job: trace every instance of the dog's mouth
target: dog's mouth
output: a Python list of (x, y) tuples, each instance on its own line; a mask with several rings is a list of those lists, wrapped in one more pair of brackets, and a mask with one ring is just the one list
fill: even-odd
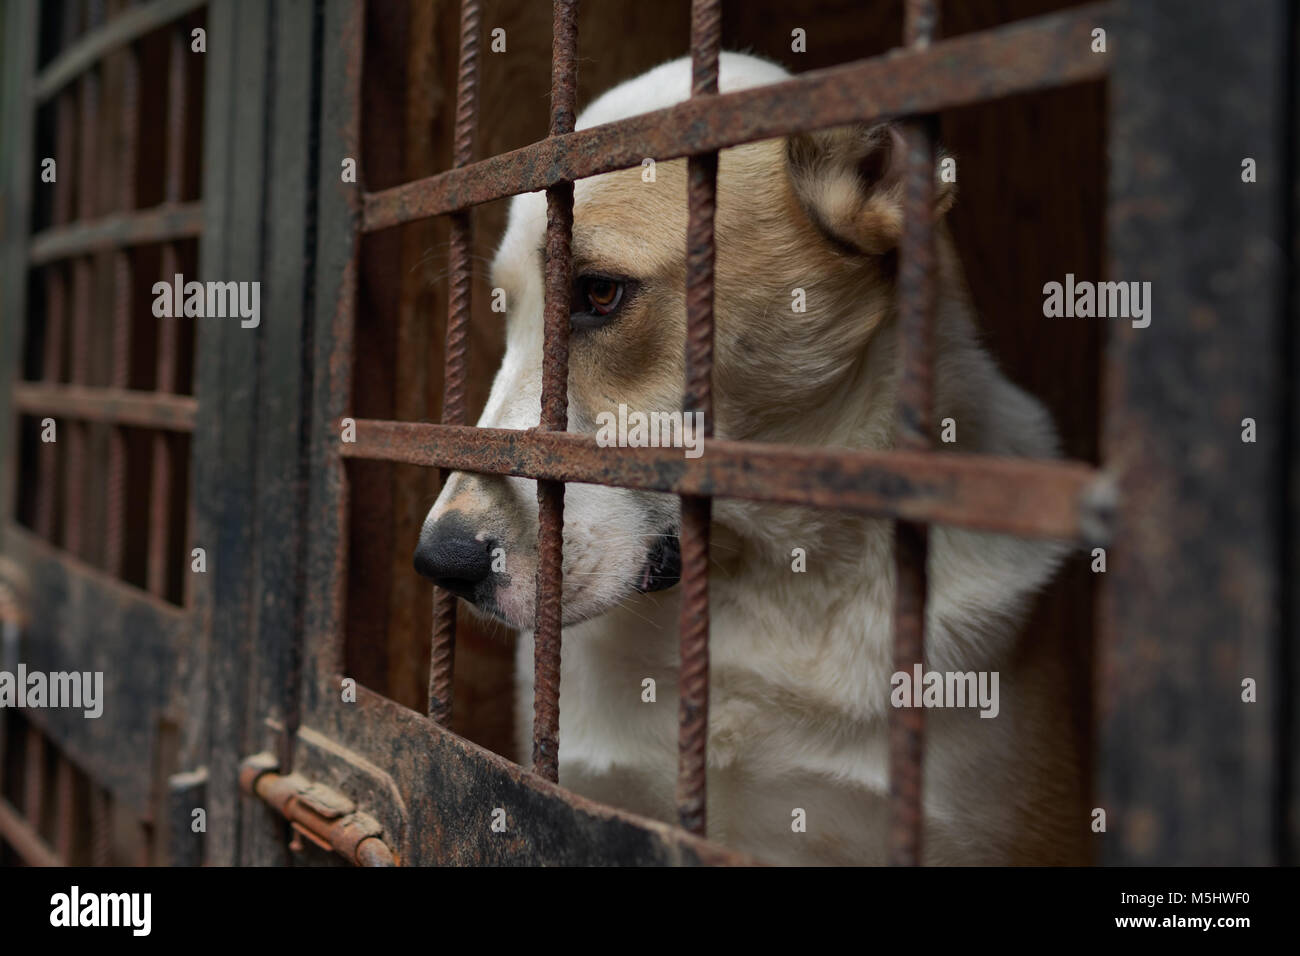
[(639, 592), (644, 593), (665, 590), (679, 583), (681, 572), (680, 538), (676, 533), (666, 533), (658, 535), (651, 547), (646, 560), (633, 587)]
[[(513, 593), (510, 576), (497, 572), (489, 578), (463, 586), (461, 581), (450, 579), (437, 579), (436, 583), (460, 597), (482, 618), (494, 620), (510, 627), (526, 629), (533, 627), (533, 609), (530, 597)], [(640, 594), (666, 590), (678, 584), (681, 576), (681, 557), (679, 536), (674, 529), (653, 536), (641, 567), (631, 580), (624, 579), (623, 585)], [(564, 626), (571, 626), (606, 612), (619, 603), (617, 594), (591, 602), (593, 597), (589, 592), (566, 597), (564, 605)], [(578, 588), (581, 593), (587, 590), (579, 583)]]

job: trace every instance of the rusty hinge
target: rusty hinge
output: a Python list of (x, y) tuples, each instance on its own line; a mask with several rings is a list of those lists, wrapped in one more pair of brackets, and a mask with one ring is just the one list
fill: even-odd
[(245, 793), (259, 797), (288, 820), (294, 833), (291, 849), (301, 850), (303, 837), (323, 850), (337, 853), (356, 866), (398, 866), (396, 856), (382, 838), (383, 830), (378, 821), (368, 814), (359, 811), (351, 799), (324, 785), (310, 781), (298, 773), (278, 774), (278, 762), (272, 754), (263, 752), (246, 758), (241, 765), (240, 786)]

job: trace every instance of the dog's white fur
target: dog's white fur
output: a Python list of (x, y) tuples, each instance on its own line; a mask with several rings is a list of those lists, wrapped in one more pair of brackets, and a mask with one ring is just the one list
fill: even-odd
[[(891, 523), (854, 515), (721, 499), (714, 502), (708, 819), (710, 837), (773, 862), (878, 863), (884, 860), (888, 785), (887, 731), (894, 580)], [(1064, 733), (1062, 668), (1042, 642), (1016, 637), (1032, 594), (1049, 579), (1064, 552), (1058, 546), (935, 526), (930, 537), (927, 668), (943, 671), (999, 671), (1000, 715), (980, 720), (976, 710), (928, 710), (924, 772), (927, 863), (1065, 862), (1074, 859), (1086, 821), (1076, 817), (1076, 758)], [(890, 448), (894, 442), (898, 352), (892, 307), (878, 277), (836, 283), (844, 255), (824, 241), (818, 251), (797, 205), (767, 196), (791, 188), (783, 143), (777, 142), (723, 151), (719, 185), (717, 433), (721, 436), (858, 448)], [(560, 783), (618, 807), (672, 821), (676, 760), (679, 589), (640, 595), (629, 587), (646, 559), (646, 541), (677, 515), (675, 498), (619, 489), (570, 484), (566, 492)], [(959, 268), (945, 235), (940, 244), (942, 282), (937, 317), (935, 420), (955, 419), (959, 451), (1043, 459), (1058, 453), (1052, 423), (1040, 404), (1006, 379), (977, 342)], [(494, 265), (494, 284), (508, 289), (507, 351), (479, 425), (529, 429), (539, 421), (542, 342), (544, 196), (517, 196)], [(604, 224), (589, 244), (608, 243), (679, 281), (685, 177), (661, 162), (656, 184), (642, 184), (638, 170), (581, 180), (576, 187), (575, 248), (588, 221)], [(536, 528), (535, 482), (456, 474), (431, 511), (425, 527), (456, 510), (506, 546), (509, 575), (497, 592), (497, 616), (526, 630), (532, 623)], [(664, 357), (631, 356), (663, 367), (629, 389), (589, 384), (619, 360), (619, 339), (575, 347), (570, 386), (570, 430), (592, 432), (595, 413), (618, 397), (634, 408), (677, 408), (681, 387), (681, 299), (664, 299)], [(582, 128), (669, 106), (688, 97), (691, 65), (684, 59), (663, 65), (600, 96), (577, 121)], [(780, 240), (826, 264), (826, 276), (807, 275), (811, 318), (791, 315), (788, 289), (764, 306), (740, 302), (748, 274), (764, 275), (762, 244)], [(811, 167), (799, 198), (829, 221), (865, 213), (829, 154)], [(758, 58), (723, 53), (719, 79), (723, 91), (780, 81), (787, 72)], [(525, 758), (531, 738), (533, 642), (527, 631), (518, 644), (518, 743)], [(753, 236), (741, 236), (724, 214), (737, 202), (752, 203)], [(656, 189), (681, 218), (634, 207)], [(807, 550), (807, 573), (792, 572), (793, 548)], [(642, 702), (643, 679), (655, 679), (657, 703)], [(795, 809), (806, 811), (807, 833), (791, 828)]]

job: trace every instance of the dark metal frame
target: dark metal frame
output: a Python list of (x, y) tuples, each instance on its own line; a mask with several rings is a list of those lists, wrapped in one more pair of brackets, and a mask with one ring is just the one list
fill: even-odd
[[(364, 0), (214, 0), (210, 3), (203, 202), (89, 223), (65, 219), (45, 234), (28, 236), (33, 107), (135, 36), (118, 17), (37, 75), (34, 69), (35, 3), (9, 3), (5, 123), (12, 159), (5, 190), (5, 356), (19, 356), (27, 272), (58, 258), (198, 235), (203, 276), (264, 281), (269, 322), (260, 337), (210, 324), (201, 327), (194, 399), (16, 381), (13, 362), (0, 367), (0, 443), (11, 450), (18, 411), (193, 432), (194, 542), (208, 543), (214, 566), (181, 610), (106, 578), (9, 522), (2, 548), (32, 572), (37, 598), (28, 660), (86, 670), (90, 652), (146, 655), (166, 679), (140, 702), (132, 735), (109, 742), (52, 718), (41, 728), (110, 791), (156, 823), (165, 812), (174, 862), (199, 858), (185, 822), (197, 799), (208, 808), (209, 862), (286, 862), (289, 829), (356, 862), (746, 862), (703, 840), (708, 685), (708, 522), (713, 495), (864, 511), (898, 521), (895, 657), (900, 670), (923, 658), (926, 526), (934, 522), (1092, 543), (1116, 534), (1104, 590), (1100, 795), (1115, 834), (1099, 853), (1107, 861), (1273, 862), (1283, 853), (1294, 714), (1242, 707), (1230, 693), (1240, 677), (1285, 663), (1293, 621), (1259, 610), (1280, 602), (1295, 497), (1284, 482), (1294, 395), (1283, 375), (1296, 296), (1284, 284), (1295, 218), (1280, 215), (1295, 107), (1276, 81), (1295, 69), (1295, 21), (1276, 0), (1251, 0), (1232, 12), (1163, 2), (1098, 4), (937, 42), (934, 0), (907, 0), (903, 50), (764, 88), (717, 94), (718, 0), (692, 4), (692, 99), (667, 110), (575, 133), (576, 0), (555, 2), (551, 136), (532, 146), (473, 163), (480, 5), (463, 0), (453, 168), (436, 176), (373, 193), (339, 179), (339, 158), (359, 156)], [(698, 461), (659, 449), (604, 449), (565, 430), (572, 181), (656, 158), (690, 157), (685, 407), (711, 414), (713, 206), (717, 149), (769, 137), (882, 118), (904, 121), (907, 190), (898, 286), (903, 358), (900, 449), (888, 453), (796, 448), (713, 440)], [(1008, 461), (929, 450), (933, 251), (928, 215), (934, 156), (932, 114), (940, 109), (1107, 76), (1114, 96), (1110, 236), (1114, 278), (1154, 280), (1169, 296), (1165, 321), (1117, 334), (1106, 359), (1108, 425), (1104, 472), (1081, 463)], [(455, 600), (437, 598), (427, 718), (360, 687), (356, 704), (340, 704), (349, 458), (537, 478), (540, 512), (533, 773), (449, 733)], [(557, 788), (561, 516), (566, 480), (668, 491), (682, 496), (682, 660), (677, 829), (598, 805)], [(339, 440), (352, 395), (352, 346), (360, 244), (365, 233), (444, 213), (453, 219), (443, 424), (357, 421), (355, 444)], [(548, 191), (544, 382), (540, 428), (513, 433), (465, 426), (465, 351), (470, 295), (470, 206), (539, 188)], [(891, 713), (892, 862), (920, 860), (922, 710)], [(156, 748), (151, 720), (191, 711), (180, 724), (167, 808), (137, 783), (140, 755)], [(1233, 172), (1195, 161), (1211, 127), (1218, 142), (1255, 144), (1262, 173), (1254, 193), (1232, 192)], [(1231, 420), (1255, 410), (1261, 437), (1246, 465), (1188, 451), (1231, 444)], [(1152, 720), (1147, 694), (1204, 714), (1195, 742)], [(1202, 568), (1227, 594), (1169, 573), (1169, 553), (1187, 554), (1212, 529)], [(1198, 73), (1228, 45), (1240, 55), (1238, 86), (1219, 89)], [(198, 3), (154, 0), (133, 13), (137, 31), (169, 21)], [(0, 835), (40, 856), (16, 810), (0, 805)], [(1132, 55), (1092, 54), (1089, 34), (1100, 25)], [(1210, 285), (1206, 249), (1210, 241), (1236, 283)], [(1179, 315), (1235, 333), (1208, 344)], [(1199, 790), (1170, 790), (1170, 782), (1201, 772)], [(490, 833), (492, 809), (506, 810), (508, 834)], [(8, 455), (3, 501), (12, 501), (15, 455)], [(1200, 528), (1177, 514), (1189, 506), (1205, 517)], [(1258, 255), (1257, 242), (1273, 242), (1283, 256)]]
[[(901, 248), (900, 297), (906, 368), (900, 412), (908, 428), (903, 451), (887, 453), (836, 452), (707, 440), (707, 454), (690, 463), (668, 450), (599, 450), (591, 437), (565, 434), (573, 179), (656, 159), (690, 156), (685, 408), (711, 417), (713, 216), (717, 149), (770, 136), (915, 113), (1104, 75), (1106, 59), (1089, 52), (1089, 35), (1104, 13), (1096, 6), (934, 45), (935, 4), (907, 3), (908, 51), (723, 97), (717, 93), (720, 3), (692, 4), (692, 99), (680, 106), (574, 134), (576, 3), (555, 2), (551, 136), (536, 145), (469, 165), (476, 79), (478, 3), (465, 0), (458, 95), (456, 167), (444, 174), (363, 196), (343, 186), (333, 225), (327, 188), (340, 191), (339, 183), (322, 181), (322, 241), (340, 243), (333, 256), (322, 246), (317, 341), (333, 345), (316, 366), (331, 371), (317, 423), (313, 470), (323, 487), (311, 513), (340, 515), (340, 526), (315, 537), (314, 581), (327, 582), (308, 640), (338, 635), (344, 577), (341, 530), (346, 492), (343, 458), (407, 462), (538, 478), (539, 519), (533, 773), (552, 782), (557, 779), (560, 565), (564, 480), (579, 480), (676, 492), (682, 496), (681, 702), (677, 802), (682, 829), (704, 835), (708, 680), (708, 530), (713, 494), (864, 510), (901, 519), (896, 657), (901, 670), (922, 658), (925, 540), (923, 521), (937, 518), (997, 530), (1080, 538), (1104, 527), (1105, 482), (1089, 467), (1075, 463), (1023, 463), (927, 453), (933, 262), (928, 209), (933, 169), (933, 129), (921, 120), (908, 126), (907, 229)], [(347, 409), (358, 233), (380, 229), (538, 188), (548, 190), (545, 344), (541, 426), (526, 434), (463, 427), (463, 401), (451, 401), (442, 426), (359, 420), (355, 443), (338, 440)], [(891, 728), (895, 863), (919, 861), (921, 711), (896, 711)], [(464, 381), (463, 327), (468, 315), (467, 231), (456, 225), (452, 237), (447, 382)], [(359, 120), (360, 3), (338, 33), (346, 48), (331, 75), (346, 76), (338, 155), (356, 155)], [(429, 715), (443, 723), (449, 711), (454, 599), (443, 595), (434, 642)], [(308, 660), (339, 659), (335, 650), (308, 648)]]

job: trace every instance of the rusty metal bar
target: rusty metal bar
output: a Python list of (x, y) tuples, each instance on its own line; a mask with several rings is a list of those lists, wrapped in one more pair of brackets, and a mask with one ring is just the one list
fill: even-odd
[(183, 26), (174, 26), (169, 36), (167, 112), (165, 148), (164, 203), (170, 205), (179, 205), (182, 197), (185, 137), (186, 104), (188, 91), (189, 57), (189, 38)]
[[(362, 168), (356, 184), (340, 185), (336, 171), (320, 187), (321, 204), (317, 302), (334, 304), (333, 311), (318, 325), (317, 340), (324, 347), (316, 356), (316, 387), (313, 407), (320, 407), (331, 420), (341, 417), (351, 405), (353, 389), (355, 324), (359, 278)], [(361, 80), (364, 67), (365, 1), (327, 5), (327, 19), (336, 12), (341, 20), (330, 35), (340, 38), (336, 45), (327, 44), (327, 63), (338, 62), (334, 70), (326, 70), (326, 102), (335, 102), (337, 111), (321, 124), (322, 149), (341, 156), (361, 158)], [(348, 573), (349, 482), (342, 458), (335, 453), (347, 451), (348, 444), (337, 441), (342, 431), (335, 425), (324, 435), (314, 432), (312, 461), (322, 463), (323, 476), (312, 496), (332, 512), (324, 516), (326, 538), (332, 545), (328, 559), (330, 593), (320, 614), (334, 638), (331, 667), (341, 667)], [(322, 441), (329, 451), (322, 453), (319, 446)]]
[[(466, 420), (466, 366), (471, 303), (472, 255), (473, 235), (471, 213), (464, 211), (452, 215), (449, 225), (449, 281), (442, 423), (463, 426)], [(477, 122), (479, 47), (481, 12), (479, 0), (462, 0), (460, 50), (452, 168), (464, 167), (472, 161)], [(435, 588), (434, 620), (428, 695), (428, 713), (432, 719), (445, 726), (451, 723), (457, 596), (443, 589)], [(444, 470), (442, 478), (444, 484), (449, 473)]]
[[(170, 437), (160, 429), (151, 438), (151, 480), (149, 534), (147, 557), (147, 589), (156, 596), (163, 597), (166, 593), (168, 577), (168, 550), (174, 479)], [(187, 36), (181, 26), (171, 30), (168, 65), (168, 96), (165, 149), (164, 203), (173, 206), (181, 202), (185, 137), (185, 112), (188, 82)], [(163, 394), (176, 392), (179, 341), (178, 328), (179, 318), (174, 314), (159, 317), (156, 366), (156, 391)], [(179, 271), (179, 251), (175, 242), (167, 242), (161, 248), (161, 274), (163, 281), (170, 281)]]
[(136, 865), (142, 867), (152, 866), (155, 852), (155, 834), (153, 825), (147, 821), (136, 821), (136, 828), (140, 842), (139, 844)]
[[(66, 271), (60, 264), (46, 269), (44, 278), (46, 290), (45, 336), (43, 362), (43, 380), (51, 383), (59, 381), (68, 325), (69, 302)], [(64, 176), (54, 184), (52, 222), (55, 227), (65, 226), (72, 218), (73, 180), (71, 174), (75, 166), (71, 153), (76, 133), (76, 106), (71, 93), (64, 93), (56, 102), (55, 156), (57, 169), (63, 170)], [(37, 456), (36, 507), (35, 528), (46, 540), (53, 541), (56, 529), (58, 442), (42, 442)], [(73, 18), (65, 2), (63, 13), (63, 46), (71, 42)]]
[[(711, 498), (699, 496), (681, 497), (680, 543), (682, 598), (680, 619), (679, 726), (676, 802), (679, 824), (688, 831), (702, 836), (706, 833), (709, 676), (709, 628), (708, 581), (711, 511)], [(688, 226), (686, 240), (686, 321), (684, 414), (703, 413), (704, 439), (713, 438), (712, 379), (714, 344), (714, 231), (718, 161), (717, 152), (691, 156), (688, 161)], [(718, 93), (718, 66), (721, 37), (720, 0), (693, 0), (691, 29), (692, 97), (712, 96)]]
[(112, 250), (125, 246), (196, 237), (201, 232), (203, 217), (202, 202), (167, 203), (147, 209), (126, 213), (116, 213), (92, 220), (89, 214), (78, 217), (83, 221), (42, 231), (32, 238), (28, 260), (34, 267), (61, 259), (87, 255), (95, 252)]
[(487, 474), (513, 475), (557, 482), (580, 482), (710, 497), (728, 497), (784, 504), (841, 509), (918, 522), (946, 524), (1025, 537), (1104, 542), (1112, 519), (1110, 481), (1095, 468), (1076, 462), (1026, 460), (943, 452), (845, 450), (718, 440), (709, 442), (707, 456), (688, 460), (680, 449), (627, 448), (612, 457), (589, 435), (446, 426), (358, 419), (355, 442), (341, 445), (344, 457), (400, 462)]
[[(25, 320), (31, 308), (26, 257), (22, 239), (29, 232), (37, 190), (32, 188), (33, 174), (41, 159), (35, 155), (37, 110), (27, 91), (39, 57), (41, 11), (35, 2), (4, 4), (5, 26), (0, 41), (0, 72), (3, 91), (0, 95), (0, 108), (5, 118), (0, 127), (0, 149), (4, 153), (1, 191), (4, 196), (3, 224), (0, 228), (0, 323), (0, 395), (4, 395), (23, 372), (20, 357), (25, 354), (31, 324)], [(18, 514), (21, 466), (20, 424), (16, 416), (0, 413), (0, 514), (11, 516)]]
[[(924, 709), (919, 707), (893, 707), (889, 714), (890, 792), (891, 815), (889, 845), (890, 865), (919, 865), (921, 857), (922, 805), (922, 768), (924, 733)], [(926, 565), (928, 550), (928, 534), (925, 525), (900, 522), (895, 527), (894, 558), (896, 576), (894, 622), (894, 672), (911, 673), (915, 663), (924, 661), (924, 633), (927, 590)]]
[[(551, 781), (558, 781), (559, 696), (562, 612), (561, 605), (564, 484), (543, 479), (537, 483), (539, 524), (536, 580), (533, 772)], [(572, 182), (564, 182), (547, 189), (543, 374), (539, 432), (566, 432), (567, 426), (568, 341), (572, 279), (571, 248), (574, 192)], [(553, 0), (552, 85), (550, 135), (555, 138), (573, 131), (576, 116), (577, 50), (577, 0)]]
[[(98, 168), (100, 78), (96, 69), (83, 75), (80, 84), (81, 94), (78, 175), (77, 219), (90, 220), (98, 210), (97, 172)], [(86, 477), (86, 427), (83, 421), (73, 421), (66, 427), (68, 444), (64, 478), (64, 546), (77, 557), (86, 557), (85, 534), (84, 484)], [(69, 382), (74, 385), (89, 385), (90, 352), (95, 304), (92, 295), (93, 270), (91, 259), (80, 253), (73, 263), (73, 284)], [(35, 243), (31, 258), (34, 265), (42, 261), (35, 255)], [(102, 16), (102, 7), (91, 12)]]
[(284, 775), (277, 772), (278, 766), (271, 754), (259, 754), (245, 759), (240, 769), (240, 786), (244, 793), (260, 798), (289, 821), (294, 835), (291, 848), (301, 848), (303, 838), (324, 850), (336, 853), (357, 866), (389, 867), (399, 865), (396, 856), (384, 840), (384, 829), (371, 815), (357, 810), (355, 803), (344, 795), (295, 773)]
[(56, 852), (63, 861), (71, 861), (73, 853), (73, 846), (76, 834), (75, 803), (75, 767), (67, 757), (59, 754), (56, 771)]
[[(48, 382), (56, 382), (59, 377), (69, 302), (67, 292), (66, 274), (60, 266), (49, 267), (45, 274), (46, 296), (46, 335), (43, 360), (43, 379)], [(41, 442), (37, 457), (36, 509), (35, 528), (40, 535), (53, 542), (56, 529), (57, 479), (58, 442)]]
[(39, 383), (21, 383), (14, 386), (12, 392), (15, 409), (31, 414), (43, 413), (80, 422), (94, 421), (116, 425), (159, 429), (177, 432), (192, 432), (195, 427), (198, 400), (188, 396), (116, 389)]
[(670, 108), (546, 140), (454, 170), (373, 193), (365, 196), (364, 231), (370, 232), (638, 164), (648, 155), (660, 161), (825, 127), (925, 113), (1019, 93), (1105, 78), (1108, 58), (1090, 53), (1091, 31), (1107, 19), (1111, 4), (1101, 3), (1016, 22), (1000, 28), (948, 39), (923, 50), (908, 50), (839, 67), (806, 73), (789, 81), (725, 94), (693, 98)]
[(98, 867), (109, 866), (112, 860), (112, 807), (110, 794), (106, 789), (97, 785), (92, 782), (90, 789), (91, 821), (91, 865)]
[(78, 76), (94, 66), (109, 53), (142, 37), (155, 29), (180, 18), (205, 4), (207, 0), (153, 0), (122, 12), (107, 24), (89, 32), (81, 39), (58, 55), (37, 77), (34, 84), (33, 94), (40, 103), (47, 100)]
[[(932, 378), (934, 342), (935, 258), (933, 239), (934, 176), (934, 121), (924, 117), (910, 118), (901, 124), (904, 169), (903, 230), (899, 246), (898, 319), (901, 373), (898, 390), (899, 431), (896, 439), (899, 447), (924, 453), (930, 446), (933, 401)], [(889, 861), (893, 865), (917, 865), (921, 862), (924, 722), (924, 708), (893, 708), (889, 715), (890, 801)], [(894, 622), (894, 671), (909, 673), (924, 660), (924, 635), (926, 618), (928, 531), (925, 525), (899, 521), (895, 528), (894, 556), (896, 576)], [(926, 50), (935, 36), (938, 12), (935, 0), (906, 0), (904, 11), (904, 45), (915, 50)]]
[[(139, 60), (134, 46), (128, 44), (121, 50), (122, 76), (120, 127), (122, 147), (117, 160), (119, 177), (117, 204), (122, 213), (133, 211), (136, 204), (137, 143), (139, 128)], [(109, 574), (120, 578), (124, 574), (127, 498), (127, 437), (121, 427), (113, 427), (109, 436), (108, 474), (106, 482), (105, 567)], [(112, 388), (124, 390), (129, 386), (133, 295), (131, 259), (128, 249), (118, 247), (113, 254), (113, 302), (110, 383)]]
[(35, 828), (6, 800), (0, 797), (0, 839), (9, 844), (28, 865), (50, 867), (63, 866), (68, 864), (46, 842)]
[(39, 831), (42, 824), (44, 804), (44, 752), (45, 740), (37, 726), (29, 722), (26, 727), (24, 786), (24, 811), (26, 819), (35, 831)]

